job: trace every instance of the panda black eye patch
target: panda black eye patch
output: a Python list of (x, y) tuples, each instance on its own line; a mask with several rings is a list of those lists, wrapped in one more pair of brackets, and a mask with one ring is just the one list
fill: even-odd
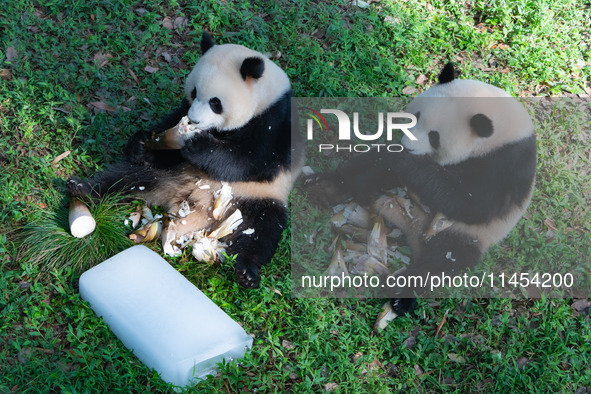
[(191, 99), (194, 100), (195, 100), (196, 96), (196, 88), (193, 88), (192, 92), (191, 93)]
[(480, 137), (485, 138), (490, 137), (493, 133), (493, 128), (492, 121), (485, 115), (480, 113), (473, 116), (470, 120), (470, 126), (475, 133)]
[(209, 103), (210, 107), (214, 113), (219, 114), (221, 114), (223, 110), (223, 108), (220, 100), (216, 97), (209, 99)]
[(436, 131), (430, 131), (428, 135), (430, 144), (434, 149), (438, 149), (440, 146), (440, 136), (438, 132)]

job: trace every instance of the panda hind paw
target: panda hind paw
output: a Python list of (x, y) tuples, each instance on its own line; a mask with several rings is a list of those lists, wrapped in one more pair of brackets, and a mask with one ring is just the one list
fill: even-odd
[(385, 303), (374, 324), (373, 330), (374, 334), (378, 334), (388, 326), (390, 322), (399, 317), (413, 312), (416, 306), (416, 299), (412, 298), (393, 298)]
[(328, 207), (337, 203), (343, 200), (343, 194), (335, 184), (334, 180), (332, 180), (328, 174), (313, 174), (303, 178), (301, 182), (303, 189), (311, 200), (323, 207)]
[(92, 191), (92, 187), (90, 183), (81, 179), (77, 177), (72, 177), (66, 181), (66, 186), (71, 196), (78, 197), (86, 197), (91, 195)]
[(260, 277), (258, 268), (247, 265), (243, 263), (237, 262), (235, 265), (235, 276), (236, 282), (246, 288), (258, 288), (260, 285)]

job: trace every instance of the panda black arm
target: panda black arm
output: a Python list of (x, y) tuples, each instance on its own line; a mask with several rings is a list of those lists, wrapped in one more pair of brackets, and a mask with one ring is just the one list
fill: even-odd
[(535, 134), (529, 138), (507, 145), (482, 157), (472, 158), (455, 165), (442, 166), (426, 155), (414, 155), (407, 152), (393, 153), (372, 152), (358, 156), (340, 168), (330, 177), (339, 192), (354, 196), (359, 202), (366, 203), (368, 198), (393, 187), (406, 186), (417, 195), (424, 204), (452, 219), (470, 224), (485, 223), (496, 217), (502, 217), (517, 205), (521, 205), (527, 198), (535, 176), (536, 156)]
[(194, 167), (208, 174), (209, 179), (221, 181), (236, 182), (245, 181), (266, 182), (271, 181), (275, 178), (282, 168), (288, 168), (278, 156), (270, 156), (254, 151), (248, 156), (239, 145), (221, 142), (217, 139), (204, 137), (205, 138), (194, 139), (187, 143), (181, 150), (182, 157)]
[(253, 118), (244, 126), (231, 130), (220, 131), (216, 130), (208, 130), (195, 134), (185, 145), (181, 150), (182, 157), (196, 168), (206, 172), (211, 179), (223, 181), (254, 181), (259, 182), (272, 181), (281, 170), (289, 170), (291, 162), (291, 109), (290, 92), (287, 92), (264, 112)]
[(236, 201), (237, 208), (241, 210), (244, 220), (238, 229), (224, 240), (229, 246), (226, 251), (228, 255), (236, 254), (235, 273), (237, 282), (246, 287), (251, 288), (259, 287), (259, 269), (271, 260), (276, 250), (283, 231), (287, 222), (287, 209), (281, 202), (271, 199), (246, 199)]
[(179, 107), (160, 121), (159, 123), (147, 130), (141, 130), (132, 135), (129, 139), (125, 148), (125, 155), (128, 162), (135, 164), (141, 164), (148, 163), (157, 168), (167, 168), (178, 164), (183, 160), (179, 150), (145, 150), (145, 142), (152, 137), (153, 133), (158, 134), (167, 130), (175, 126), (179, 123), (183, 116), (186, 116), (191, 105), (185, 97)]
[(428, 156), (402, 155), (395, 155), (394, 164), (390, 167), (400, 181), (419, 196), (421, 201), (436, 211), (442, 213), (452, 219), (470, 224), (485, 223), (493, 219), (505, 216), (514, 208), (523, 204), (527, 199), (535, 177), (536, 157), (535, 135), (518, 142), (506, 145), (484, 156), (472, 158), (455, 165), (440, 166)]

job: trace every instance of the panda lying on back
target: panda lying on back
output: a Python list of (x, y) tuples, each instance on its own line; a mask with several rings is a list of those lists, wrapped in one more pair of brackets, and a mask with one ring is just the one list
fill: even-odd
[[(418, 96), (407, 106), (406, 112), (415, 114), (418, 120), (417, 125), (410, 130), (416, 138), (416, 142), (405, 135), (401, 142), (405, 151), (394, 153), (374, 151), (355, 157), (333, 173), (322, 176), (314, 189), (327, 190), (329, 196), (351, 195), (361, 203), (374, 202), (374, 208), (382, 216), (404, 232), (412, 249), (412, 260), (403, 275), (433, 275), (444, 272), (448, 275), (455, 275), (466, 268), (475, 266), (490, 246), (502, 240), (516, 224), (525, 211), (532, 196), (536, 166), (536, 140), (532, 121), (524, 107), (516, 100), (500, 89), (479, 81), (455, 79), (453, 65), (449, 62), (439, 75), (439, 83)], [(406, 290), (385, 306), (381, 324), (414, 309), (415, 304), (412, 291)], [(415, 205), (411, 211), (412, 219), (397, 198), (379, 196), (386, 190), (401, 186), (416, 196), (426, 211)], [(429, 237), (425, 236), (426, 231), (438, 214), (442, 214), (451, 222), (451, 226)]]
[[(203, 54), (186, 80), (185, 87), (186, 96), (179, 108), (153, 129), (138, 132), (131, 137), (126, 147), (126, 162), (112, 166), (90, 180), (70, 179), (67, 184), (70, 193), (75, 196), (99, 197), (107, 193), (119, 192), (141, 198), (149, 205), (159, 205), (176, 214), (183, 202), (188, 202), (191, 213), (178, 226), (179, 235), (191, 233), (211, 225), (211, 213), (213, 206), (213, 191), (226, 184), (232, 187), (234, 208), (241, 211), (243, 223), (223, 240), (228, 246), (225, 251), (230, 255), (236, 254), (235, 273), (237, 282), (246, 287), (259, 287), (259, 268), (271, 260), (287, 222), (287, 205), (289, 192), (303, 162), (303, 145), (296, 135), (292, 141), (291, 131), (292, 115), (297, 122), (297, 112), (291, 108), (292, 93), (288, 77), (281, 69), (262, 54), (239, 45), (215, 45), (211, 37), (204, 31), (201, 44)], [(185, 115), (199, 131), (188, 135), (180, 149), (172, 150), (147, 150), (146, 143), (153, 135), (174, 127)]]

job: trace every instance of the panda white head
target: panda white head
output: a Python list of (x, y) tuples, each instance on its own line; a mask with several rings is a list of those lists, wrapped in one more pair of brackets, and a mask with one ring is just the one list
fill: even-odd
[(250, 120), (265, 110), (284, 94), (290, 90), (290, 83), (288, 78), (281, 68), (260, 53), (240, 45), (229, 44), (215, 45), (211, 37), (204, 31), (201, 43), (201, 47), (203, 54), (187, 78), (185, 84), (185, 91), (186, 97), (190, 104), (188, 114), (189, 120), (202, 130), (214, 129), (220, 131), (232, 130), (243, 126)]
[(456, 80), (453, 65), (448, 62), (439, 76), (439, 83), (416, 97), (406, 108), (406, 112), (414, 114), (417, 118), (417, 125), (410, 130), (417, 140), (411, 140), (406, 134), (402, 140), (402, 145), (413, 154), (428, 154), (441, 165), (456, 164), (469, 158), (482, 156), (502, 146), (528, 137), (535, 131), (530, 117), (522, 105), (503, 90), (482, 82), (471, 80)]

